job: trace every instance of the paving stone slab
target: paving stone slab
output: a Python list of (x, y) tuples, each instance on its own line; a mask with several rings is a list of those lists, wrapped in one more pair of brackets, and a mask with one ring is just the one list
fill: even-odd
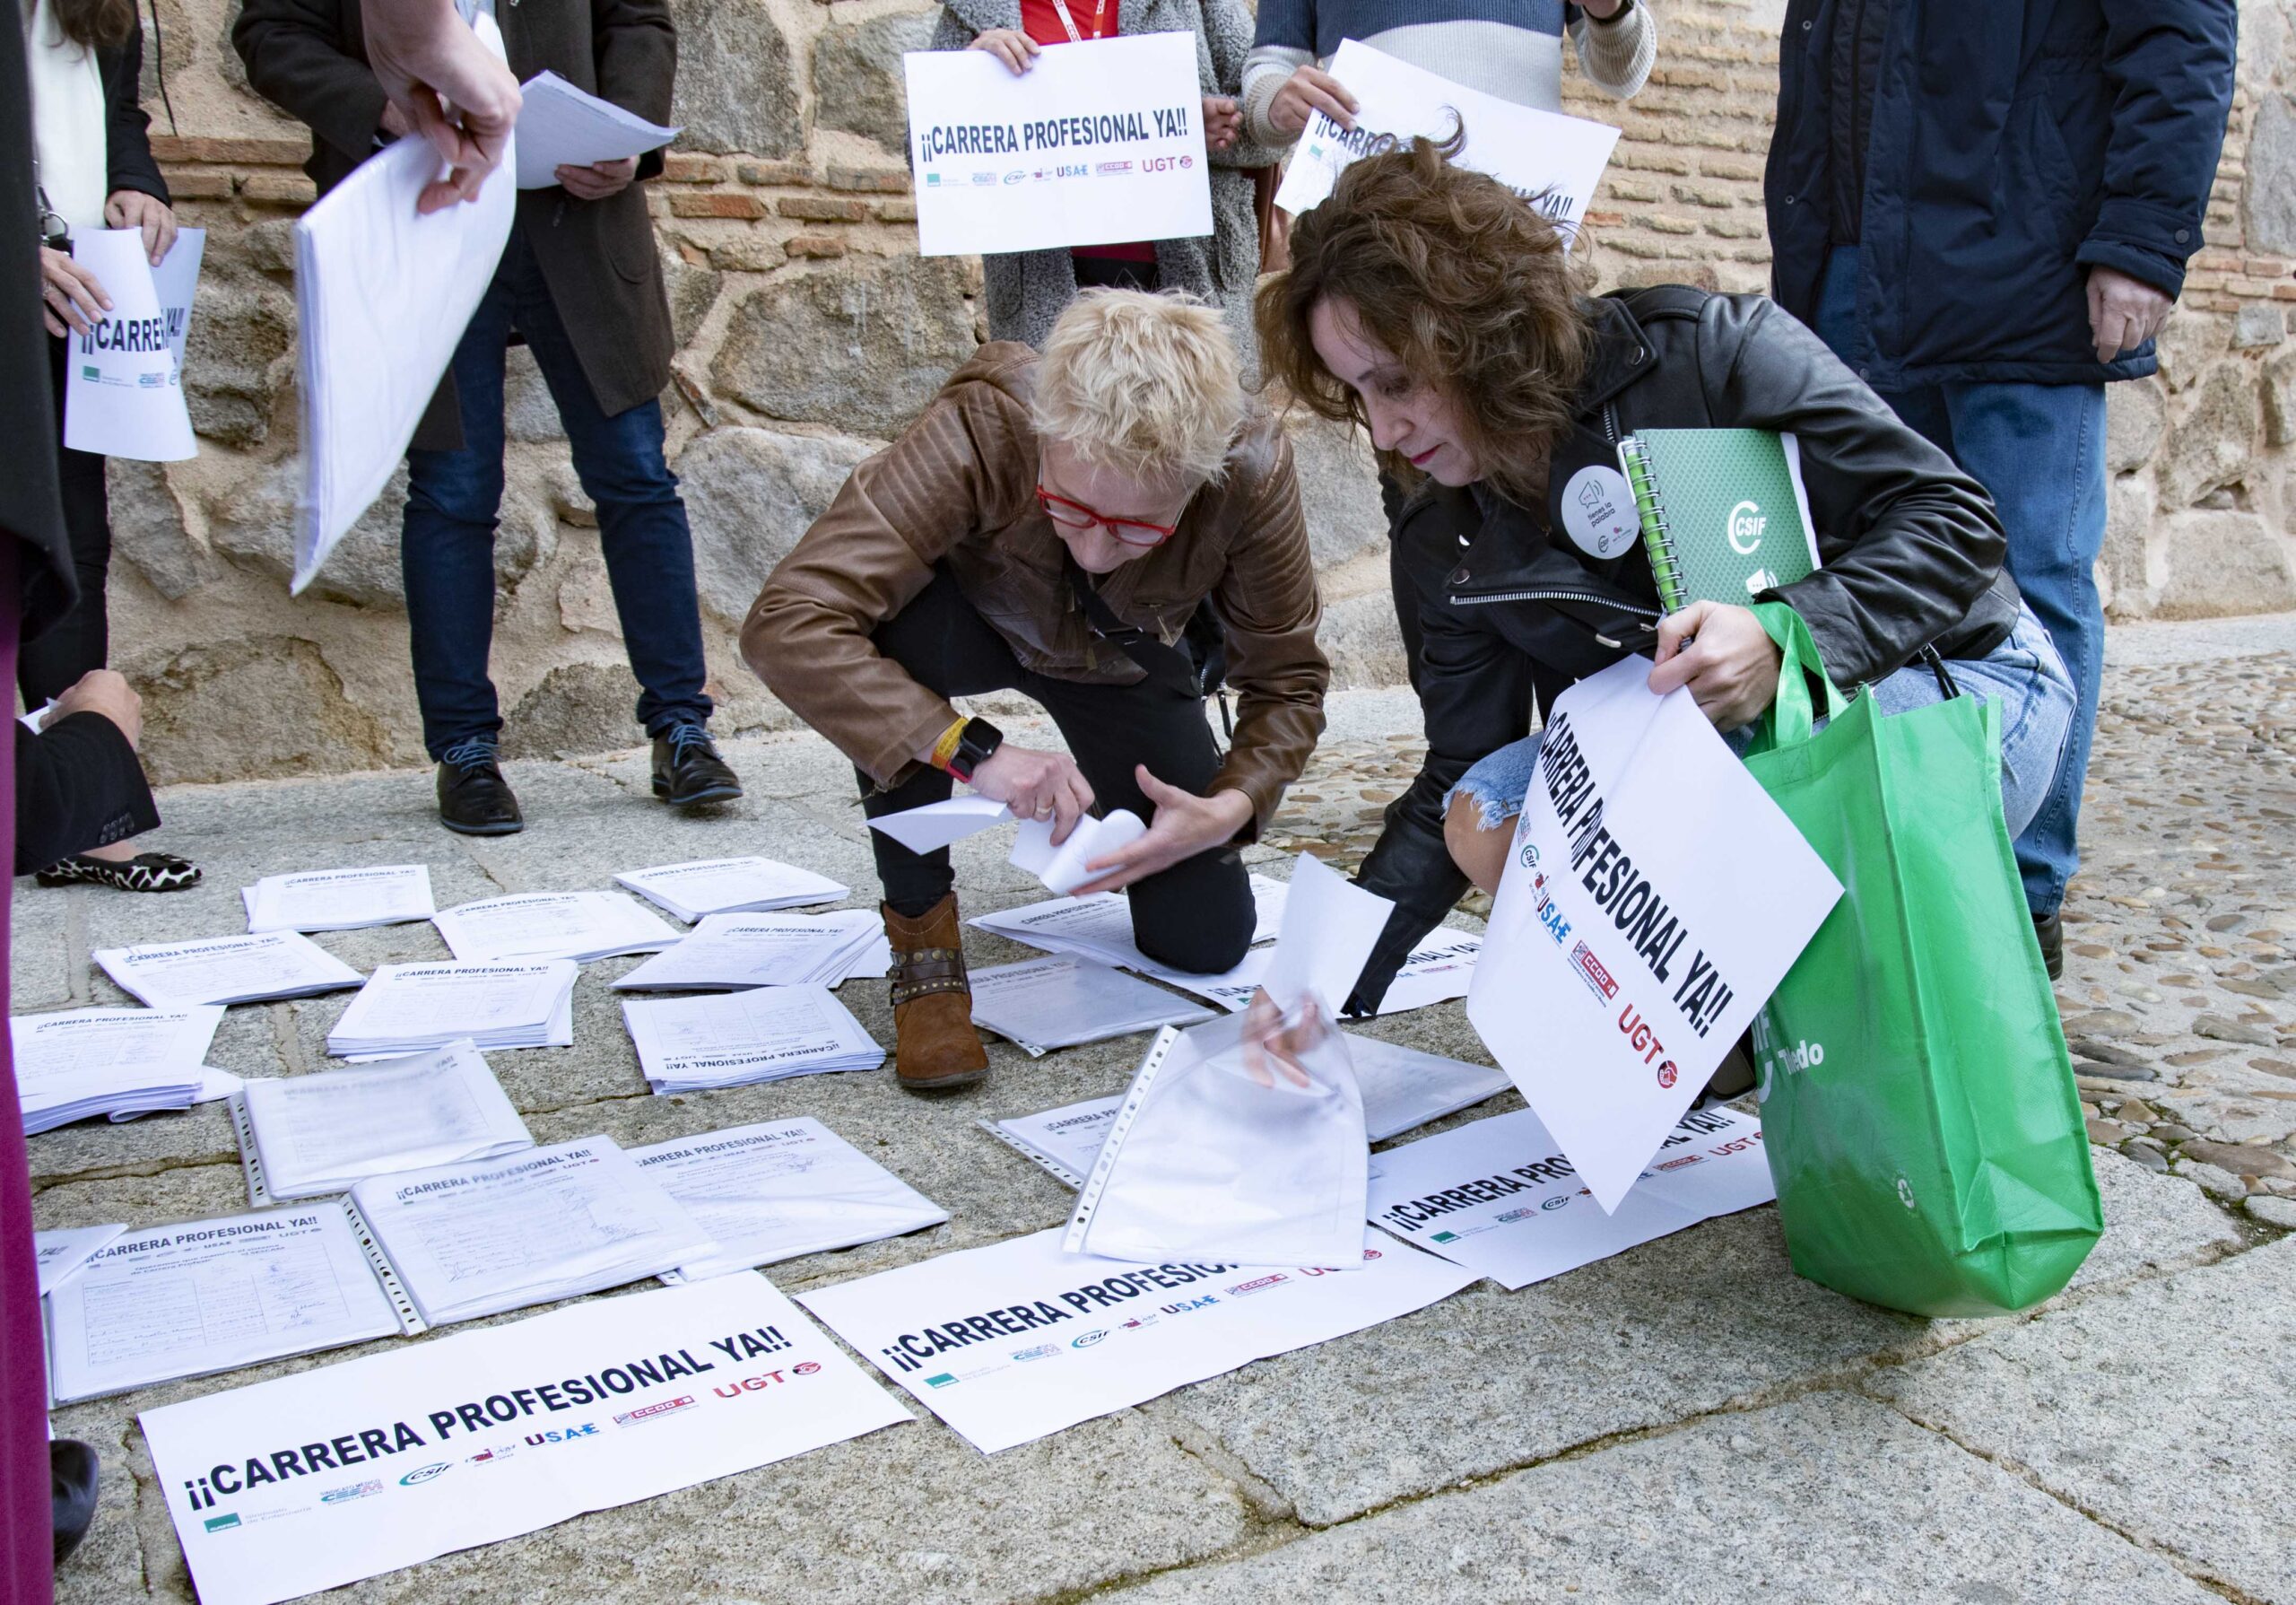
[(2290, 1488), (2296, 1486), (2296, 1433), (2291, 1433), (2288, 1401), (2296, 1396), (2296, 1348), (2289, 1341), (2290, 1310), (2296, 1309), (2296, 1240), (2283, 1239), (2220, 1263), (2100, 1296), (1985, 1336), (1929, 1361), (1873, 1375), (1866, 1386), (1921, 1424), (1944, 1431), (1978, 1452), (2023, 1470), (2074, 1507), (2179, 1555), (2207, 1574), (2258, 1601), (2296, 1601), (2296, 1525), (2288, 1519)]
[(82, 961), (74, 955), (68, 914), (70, 890), (39, 888), (29, 877), (15, 879), (9, 913), (9, 980), (11, 1013), (44, 1012), (73, 1007), (74, 976)]
[(2075, 1292), (2144, 1273), (2182, 1269), (2241, 1247), (2245, 1240), (2231, 1217), (2190, 1182), (2156, 1173), (2115, 1151), (2092, 1148), (2092, 1158), (2104, 1208), (2106, 1232), (2069, 1284)]
[(1131, 1601), (1183, 1601), (1244, 1605), (1422, 1605), (1431, 1601), (1781, 1605), (1923, 1600), (1982, 1605), (2127, 1598), (2200, 1605), (2215, 1598), (2167, 1563), (2089, 1522), (2004, 1471), (1857, 1399), (1833, 1392), (1747, 1414), (1718, 1417), (1669, 1434), (1515, 1474), (1491, 1487), (1439, 1496), (1241, 1560), (1177, 1572), (1111, 1597)]

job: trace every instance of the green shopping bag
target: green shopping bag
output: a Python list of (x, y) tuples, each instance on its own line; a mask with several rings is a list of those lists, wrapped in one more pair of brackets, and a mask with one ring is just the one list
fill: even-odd
[[(1866, 694), (1845, 701), (1826, 679), (1806, 624), (1784, 603), (1755, 607), (1784, 656), (1778, 699), (1757, 729), (1746, 765), (1844, 885), (1845, 894), (1779, 987), (1752, 1029), (1765, 1139), (1791, 1261), (1799, 1275), (1876, 1304), (1934, 1317), (1995, 1314), (2025, 1309), (2061, 1290), (2101, 1234), (2101, 1210), (2059, 1018), (2020, 884), (2000, 802), (1998, 709), (1968, 694), (1884, 719)], [(1824, 688), (1828, 723), (1813, 733), (1812, 676)]]

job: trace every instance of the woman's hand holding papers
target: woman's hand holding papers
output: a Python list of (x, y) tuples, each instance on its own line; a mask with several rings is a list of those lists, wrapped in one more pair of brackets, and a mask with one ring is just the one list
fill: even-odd
[(1257, 988), (1247, 1007), (1241, 1042), (1246, 1069), (1261, 1086), (1274, 1088), (1275, 1072), (1300, 1089), (1311, 1086), (1311, 1078), (1300, 1059), (1322, 1043), (1328, 1028), (1322, 1012), (1311, 998), (1304, 999), (1297, 1018), (1289, 1021), (1265, 988)]
[(364, 43), (370, 65), (389, 97), (451, 169), (448, 176), (429, 185), (419, 198), (419, 211), (433, 213), (456, 201), (474, 201), (484, 180), (504, 156), (523, 100), (515, 76), (462, 20), (452, 0), (362, 0)]
[(1039, 752), (1005, 743), (978, 764), (970, 781), (975, 792), (1003, 803), (1016, 819), (1053, 819), (1052, 840), (1055, 846), (1066, 840), (1079, 818), (1091, 807), (1094, 794), (1073, 760), (1065, 755)]
[(105, 221), (115, 229), (140, 228), (147, 257), (154, 267), (161, 264), (172, 248), (178, 227), (173, 212), (166, 203), (135, 188), (114, 190), (104, 205)]
[(966, 48), (988, 52), (996, 56), (1016, 75), (1026, 72), (1042, 48), (1023, 31), (1012, 29), (991, 29), (978, 34)]
[(1358, 104), (1338, 80), (1315, 66), (1300, 65), (1270, 100), (1267, 116), (1272, 126), (1288, 137), (1296, 138), (1305, 128), (1313, 111), (1322, 110), (1345, 129), (1352, 129)]
[(48, 333), (61, 338), (68, 332), (85, 334), (113, 304), (95, 274), (75, 262), (69, 254), (43, 246), (39, 249), (43, 283), (43, 313)]
[(1660, 696), (1685, 685), (1718, 730), (1731, 731), (1750, 723), (1770, 707), (1778, 689), (1781, 654), (1758, 617), (1748, 608), (1701, 600), (1665, 618), (1660, 624), (1648, 689)]
[(1231, 841), (1252, 820), (1251, 802), (1240, 790), (1221, 789), (1205, 798), (1165, 783), (1140, 764), (1135, 773), (1144, 795), (1156, 809), (1148, 831), (1119, 850), (1084, 866), (1098, 877), (1074, 888), (1074, 896), (1118, 889)]

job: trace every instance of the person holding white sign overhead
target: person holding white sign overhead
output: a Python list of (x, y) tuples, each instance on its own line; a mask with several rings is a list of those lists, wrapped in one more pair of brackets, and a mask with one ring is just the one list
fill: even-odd
[(1240, 350), (1249, 353), (1250, 294), (1259, 269), (1253, 171), (1274, 164), (1277, 153), (1239, 139), (1240, 123), (1235, 99), (1250, 39), (1252, 18), (1240, 0), (945, 0), (932, 48), (977, 48), (995, 55), (1017, 74), (1027, 71), (1042, 48), (1160, 32), (1184, 32), (1195, 35), (1213, 221), (1213, 236), (987, 255), (983, 259), (990, 337), (1040, 346), (1078, 289), (1099, 286), (1185, 291), (1220, 305)]
[[(983, 345), (891, 447), (857, 467), (831, 505), (768, 578), (741, 634), (744, 657), (784, 703), (853, 759), (872, 818), (947, 799), (957, 779), (1065, 842), (1087, 808), (1126, 809), (1151, 823), (1145, 833), (1089, 864), (1079, 894), (1126, 888), (1140, 951), (1177, 970), (1217, 973), (1241, 961), (1257, 919), (1240, 850), (1272, 814), (1320, 736), (1328, 665), (1314, 641), (1320, 609), (1288, 437), (1272, 416), (1248, 405), (1238, 356), (1214, 310), (1190, 299), (1123, 290), (1094, 290), (1071, 303), (1039, 354), (1013, 343)], [(891, 946), (899, 1081), (912, 1090), (967, 1086), (987, 1072), (975, 1027), (947, 850), (921, 854), (872, 832)], [(1024, 747), (949, 700), (1011, 688), (1044, 705), (1074, 755)], [(1205, 719), (1206, 656), (1221, 649), (1240, 702), (1224, 758)], [(1187, 628), (1207, 600), (1222, 628), (1217, 648)]]
[(1787, 584), (1761, 570), (1745, 580), (1745, 601), (1784, 601), (1805, 621), (1837, 685), (1866, 687), (1882, 716), (1937, 702), (1949, 685), (2000, 706), (2004, 812), (2013, 834), (2039, 810), (2071, 724), (2074, 688), (2056, 649), (2002, 567), (2006, 540), (1985, 491), (1893, 413), (1805, 327), (1765, 299), (1665, 286), (1584, 296), (1551, 223), (1496, 179), (1451, 165), (1445, 147), (1424, 140), (1356, 161), (1294, 231), (1294, 266), (1263, 286), (1257, 310), (1269, 373), (1318, 414), (1364, 425), (1377, 449), (1401, 454), (1428, 478), (1404, 507), (1397, 533), (1426, 645), (1417, 685), (1430, 752), (1359, 873), (1361, 884), (1397, 902), (1396, 914), (1358, 983), (1353, 1007), (1374, 1007), (1402, 958), (1473, 879), (1494, 889), (1539, 746), (1532, 718), (1570, 685), (1649, 649), (1653, 693), (1685, 687), (1725, 737), (1760, 717), (1777, 693), (1781, 654), (1751, 607), (1701, 598), (1667, 612), (1636, 520), (1594, 519), (1589, 505), (1632, 505), (1618, 441), (1648, 430), (1739, 428), (1795, 436), (1819, 566)]

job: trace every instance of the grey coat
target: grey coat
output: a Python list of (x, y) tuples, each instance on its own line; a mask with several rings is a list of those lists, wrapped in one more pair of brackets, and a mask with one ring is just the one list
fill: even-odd
[[(1156, 247), (1160, 287), (1192, 292), (1222, 307), (1249, 369), (1257, 369), (1248, 309), (1260, 263), (1251, 169), (1275, 164), (1283, 152), (1241, 141), (1227, 151), (1210, 154), (1213, 236), (1158, 241)], [(1196, 34), (1201, 92), (1234, 97), (1239, 92), (1243, 64), (1251, 46), (1255, 22), (1241, 0), (1118, 0), (1119, 36), (1185, 31)], [(985, 281), (991, 340), (1020, 340), (1040, 349), (1054, 322), (1077, 292), (1072, 254), (1065, 249), (985, 256)], [(1019, 0), (945, 0), (931, 48), (959, 50), (991, 29), (1022, 29)]]

